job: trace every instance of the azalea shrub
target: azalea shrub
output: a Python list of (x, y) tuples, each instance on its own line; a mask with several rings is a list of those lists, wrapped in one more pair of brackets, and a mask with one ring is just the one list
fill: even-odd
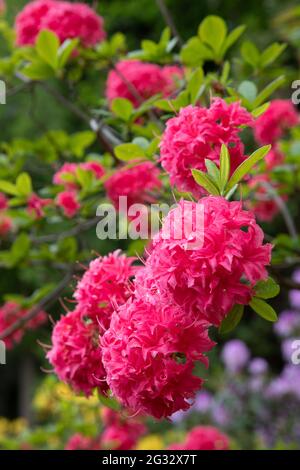
[[(229, 25), (217, 14), (201, 18), (193, 36), (183, 42), (169, 13), (163, 15), (168, 24), (156, 41), (144, 39), (138, 49), (130, 51), (123, 33), (108, 34), (98, 1), (93, 7), (84, 3), (53, 0), (29, 0), (9, 26), (2, 6), (0, 29), (5, 43), (0, 72), (7, 96), (2, 113), (8, 113), (11, 98), (23, 93), (31, 96), (30, 117), (37, 130), (34, 139), (19, 135), (1, 143), (0, 168), (0, 268), (4, 280), (1, 290), (0, 335), (8, 366), (13, 353), (32, 350), (45, 369), (50, 369), (67, 389), (79, 395), (79, 401), (90, 403), (91, 426), (81, 417), (78, 425), (62, 433), (60, 420), (53, 436), (52, 447), (71, 449), (133, 449), (147, 444), (147, 436), (167, 429), (170, 435), (162, 440), (161, 448), (194, 450), (256, 447), (243, 433), (251, 427), (262, 448), (274, 447), (279, 441), (291, 445), (300, 439), (296, 422), (286, 428), (287, 412), (283, 418), (275, 401), (292, 393), (285, 388), (287, 381), (299, 383), (300, 373), (294, 324), (297, 331), (299, 276), (291, 274), (299, 261), (300, 122), (295, 100), (291, 101), (290, 82), (295, 78), (286, 59), (290, 44), (280, 41), (267, 44), (261, 51), (247, 36), (245, 25)], [(64, 129), (48, 128), (46, 109), (41, 119), (35, 112), (35, 100), (42, 92), (48, 107), (57, 106), (66, 115)], [(48, 431), (28, 429), (22, 437), (2, 445), (45, 449)], [(180, 432), (171, 429), (178, 416), (198, 408), (203, 396), (210, 401), (210, 408), (195, 414), (198, 420)], [(240, 373), (251, 357), (240, 337), (255, 338), (258, 330), (265, 350), (249, 364), (251, 378)], [(274, 335), (282, 334), (286, 325), (292, 325), (285, 346), (287, 366), (273, 349)], [(234, 411), (222, 403), (228, 398), (253, 418), (240, 433)], [(268, 360), (282, 368), (277, 379), (267, 377)], [(295, 312), (282, 314), (276, 327), (278, 309), (285, 307), (290, 294)], [(217, 422), (214, 416), (220, 406), (225, 418)], [(44, 392), (53, 385), (50, 379), (44, 383)], [(271, 429), (276, 415), (277, 434)], [(214, 387), (217, 376), (222, 386)]]

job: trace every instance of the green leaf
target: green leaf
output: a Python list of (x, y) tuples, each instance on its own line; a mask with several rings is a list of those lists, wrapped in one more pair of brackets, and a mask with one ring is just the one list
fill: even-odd
[(59, 241), (58, 246), (58, 250), (57, 254), (58, 258), (62, 261), (69, 262), (75, 261), (77, 255), (77, 251), (78, 247), (76, 238), (72, 237), (67, 237)]
[(0, 180), (0, 191), (10, 195), (17, 196), (19, 195), (19, 192), (16, 186), (13, 184), (5, 180)]
[(253, 82), (246, 80), (239, 85), (238, 90), (239, 94), (251, 103), (252, 102), (254, 101), (257, 95), (257, 89), (256, 85)]
[(32, 185), (31, 178), (29, 174), (24, 172), (25, 173), (22, 173), (17, 177), (16, 184), (17, 189), (19, 194), (23, 196), (29, 196), (32, 192)]
[(32, 80), (42, 80), (50, 78), (54, 76), (54, 71), (52, 67), (51, 67), (47, 64), (43, 62), (37, 61), (33, 61), (32, 63), (26, 66), (21, 70), (23, 75), (24, 75)]
[(266, 299), (272, 298), (278, 295), (280, 291), (280, 288), (278, 284), (270, 277), (267, 280), (263, 281), (259, 281), (256, 285), (254, 289), (255, 291), (255, 296), (259, 298)]
[(220, 177), (220, 173), (219, 169), (215, 163), (211, 160), (207, 159), (205, 159), (205, 164), (208, 174), (217, 187), (219, 186)]
[(216, 195), (220, 195), (218, 188), (216, 186), (209, 176), (205, 173), (201, 171), (196, 169), (192, 169), (192, 174), (194, 178), (195, 181), (206, 190), (209, 194)]
[(230, 172), (230, 157), (229, 152), (226, 146), (227, 145), (222, 144), (221, 148), (220, 159), (220, 189), (222, 194), (227, 184)]
[(231, 310), (222, 322), (221, 327), (220, 325), (219, 332), (222, 334), (226, 334), (236, 328), (236, 327), (240, 322), (244, 312), (244, 306), (242, 305), (236, 304)]
[(70, 57), (72, 53), (78, 45), (79, 43), (79, 39), (75, 38), (77, 39), (68, 39), (64, 41), (61, 45), (58, 50), (58, 66), (59, 68), (63, 68), (67, 62)]
[(250, 155), (247, 159), (242, 162), (234, 172), (231, 177), (229, 181), (227, 186), (227, 190), (229, 190), (242, 180), (249, 172), (256, 163), (264, 158), (266, 154), (270, 151), (272, 145), (267, 145), (258, 149)]
[(187, 89), (190, 94), (190, 98), (191, 104), (195, 105), (201, 95), (201, 91), (205, 88), (203, 86), (204, 78), (204, 74), (203, 70), (200, 66), (192, 75), (188, 82)]
[(24, 259), (27, 255), (29, 251), (30, 245), (30, 240), (27, 234), (23, 233), (21, 233), (16, 239), (11, 249), (11, 257), (14, 264), (14, 265), (18, 263)]
[(163, 99), (155, 101), (154, 105), (160, 109), (164, 110), (165, 111), (177, 112), (178, 111), (183, 107), (187, 106), (189, 103), (189, 93), (186, 89), (178, 95), (176, 99), (172, 100)]
[(260, 105), (277, 89), (284, 84), (286, 80), (284, 76), (280, 76), (273, 81), (264, 88), (258, 95), (253, 103), (254, 108), (259, 106)]
[(258, 49), (255, 44), (249, 41), (244, 41), (241, 47), (241, 54), (244, 60), (254, 68), (257, 68), (259, 65), (260, 57), (260, 53)]
[(82, 158), (86, 149), (95, 141), (96, 137), (94, 132), (92, 131), (82, 131), (71, 135), (69, 139), (70, 151), (78, 158)]
[(253, 297), (249, 305), (250, 305), (253, 310), (259, 315), (263, 318), (268, 321), (274, 322), (277, 321), (277, 315), (275, 311), (268, 303), (261, 299), (254, 297)]
[(245, 25), (242, 25), (237, 27), (229, 33), (225, 40), (223, 45), (221, 54), (224, 56), (226, 52), (239, 38), (243, 33), (246, 27)]
[(205, 44), (209, 45), (216, 55), (219, 53), (225, 40), (227, 33), (227, 28), (226, 24), (223, 19), (217, 16), (213, 15), (209, 15), (202, 21), (199, 27), (198, 34), (200, 38)]
[(127, 123), (130, 119), (132, 115), (133, 111), (133, 106), (131, 102), (127, 99), (123, 98), (115, 98), (112, 103), (111, 108), (114, 114), (121, 119)]
[(58, 63), (58, 52), (60, 44), (59, 39), (56, 34), (49, 30), (43, 29), (39, 34), (36, 41), (36, 50), (41, 59), (45, 62), (55, 70), (56, 70)]
[(186, 44), (182, 49), (180, 55), (182, 61), (184, 65), (191, 66), (201, 66), (204, 61), (213, 59), (213, 54), (211, 50), (206, 46), (202, 43), (198, 37), (191, 37)]
[(82, 168), (78, 167), (76, 170), (76, 178), (80, 185), (83, 190), (87, 191), (91, 188), (94, 176), (92, 172)]
[(136, 159), (140, 159), (145, 157), (145, 153), (144, 149), (143, 149), (137, 145), (132, 143), (125, 143), (119, 145), (115, 147), (115, 154), (117, 158), (123, 161), (128, 161)]
[(99, 399), (101, 403), (105, 406), (110, 408), (116, 411), (119, 411), (120, 409), (121, 408), (119, 403), (112, 397), (106, 396), (99, 393)]
[(254, 109), (252, 112), (253, 117), (257, 118), (258, 117), (264, 113), (268, 108), (270, 104), (270, 102), (268, 102)]
[(269, 47), (265, 49), (261, 55), (260, 62), (260, 66), (262, 67), (266, 67), (275, 61), (279, 55), (283, 52), (286, 47), (286, 44), (272, 43)]

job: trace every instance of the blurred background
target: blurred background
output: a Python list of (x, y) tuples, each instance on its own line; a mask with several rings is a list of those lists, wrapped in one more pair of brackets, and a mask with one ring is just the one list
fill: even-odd
[[(174, 430), (177, 436), (196, 424), (203, 423), (216, 425), (229, 435), (237, 447), (248, 448), (300, 448), (300, 424), (297, 418), (300, 411), (300, 378), (290, 366), (287, 341), (300, 335), (300, 305), (299, 292), (283, 290), (274, 304), (277, 311), (282, 313), (279, 326), (274, 328), (257, 316), (246, 316), (233, 335), (220, 340), (218, 348), (214, 350), (209, 371), (205, 372), (208, 379), (206, 391), (200, 393), (191, 412), (184, 414), (179, 412), (170, 423), (147, 422), (149, 436), (141, 439), (140, 448), (162, 448), (173, 440)], [(58, 448), (63, 446), (67, 438), (65, 429), (69, 428), (69, 433), (84, 432), (92, 436), (97, 432), (97, 422), (102, 414), (97, 400), (86, 400), (73, 396), (69, 390), (44, 371), (48, 368), (42, 348), (37, 347), (37, 340), (49, 343), (50, 326), (46, 326), (37, 333), (29, 333), (20, 345), (8, 353), (7, 366), (0, 367), (0, 446), (29, 446)], [(299, 68), (300, 52), (300, 7), (297, 1), (265, 0), (253, 0), (249, 3), (242, 0), (188, 0), (166, 0), (181, 37), (186, 40), (195, 33), (202, 18), (209, 14), (221, 15), (231, 28), (240, 24), (247, 24), (247, 35), (260, 49), (275, 41), (285, 41), (290, 45), (284, 52), (280, 68), (271, 72), (278, 76), (283, 68), (289, 78), (288, 83), (300, 78)], [(8, 98), (8, 104), (0, 107), (1, 142), (16, 138), (37, 138), (46, 129), (83, 129), (82, 124), (54, 103), (39, 91), (34, 98), (35, 109), (32, 111), (32, 100), (27, 91)], [(130, 49), (138, 49), (141, 39), (158, 39), (165, 24), (154, 0), (99, 0), (99, 11), (105, 19), (105, 27), (109, 35), (118, 31), (125, 34)], [(33, 270), (17, 277), (13, 271), (1, 270), (0, 295), (16, 290), (16, 281), (31, 292), (34, 284), (39, 282), (39, 273)], [(105, 77), (94, 77), (89, 87), (82, 90), (86, 103), (98, 103)], [(27, 2), (23, 0), (8, 0), (7, 7), (9, 20), (12, 24), (17, 13)], [(300, 280), (300, 271), (292, 270), (288, 273), (292, 278)], [(28, 430), (28, 423), (37, 425), (35, 432), (30, 434)], [(290, 90), (288, 86), (279, 96), (290, 97)], [(51, 312), (54, 317), (59, 315), (59, 308)], [(109, 251), (112, 247), (108, 244), (103, 251)], [(280, 221), (274, 229), (280, 232)], [(6, 53), (0, 41), (1, 53)], [(96, 241), (91, 237), (91, 248)], [(217, 357), (222, 357), (222, 363)]]

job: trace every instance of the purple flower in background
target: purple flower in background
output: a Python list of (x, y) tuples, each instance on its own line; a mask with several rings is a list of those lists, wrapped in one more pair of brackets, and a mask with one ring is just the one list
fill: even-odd
[(241, 371), (245, 367), (249, 360), (250, 354), (249, 350), (244, 342), (240, 340), (232, 340), (227, 342), (223, 348), (221, 357), (228, 371), (232, 373), (237, 373)]
[(292, 307), (296, 308), (300, 308), (300, 290), (299, 290), (294, 289), (289, 292), (289, 300)]
[(212, 416), (216, 424), (217, 424), (220, 426), (225, 426), (230, 422), (230, 418), (228, 410), (221, 404), (216, 404), (212, 409)]
[(280, 376), (273, 380), (270, 384), (266, 391), (266, 396), (269, 398), (282, 398), (282, 396), (289, 394), (294, 396), (300, 400), (300, 367), (293, 365), (287, 365), (283, 370)]
[(250, 362), (249, 367), (249, 372), (253, 375), (260, 375), (265, 374), (268, 370), (268, 364), (266, 360), (262, 358), (255, 358)]
[(213, 401), (213, 397), (210, 393), (205, 391), (201, 391), (201, 392), (197, 394), (193, 408), (195, 410), (201, 413), (207, 413), (210, 409), (212, 405)]
[(296, 282), (300, 284), (300, 269), (297, 269), (293, 274), (292, 279)]
[(281, 313), (278, 320), (274, 325), (274, 330), (277, 335), (281, 337), (287, 337), (292, 334), (295, 330), (300, 328), (300, 314), (297, 312), (290, 310), (286, 310)]
[(291, 362), (292, 355), (294, 350), (293, 345), (296, 340), (296, 338), (290, 338), (284, 340), (281, 345), (281, 350), (284, 360), (288, 362)]
[(174, 424), (180, 424), (188, 415), (190, 410), (186, 411), (182, 411), (180, 410), (176, 412), (170, 417), (170, 419)]

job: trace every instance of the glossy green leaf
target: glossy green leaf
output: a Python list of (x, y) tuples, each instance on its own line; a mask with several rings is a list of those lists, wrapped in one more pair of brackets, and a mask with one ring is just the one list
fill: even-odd
[(278, 321), (277, 320), (277, 315), (275, 311), (268, 303), (263, 300), (259, 298), (253, 297), (249, 305), (250, 305), (253, 310), (260, 316), (266, 320), (272, 322)]
[(254, 290), (255, 292), (255, 296), (263, 299), (267, 299), (272, 298), (278, 295), (280, 291), (280, 288), (278, 284), (270, 277), (267, 280), (258, 282), (255, 286)]
[(253, 103), (253, 106), (256, 107), (260, 106), (271, 94), (284, 84), (286, 80), (284, 76), (280, 76), (273, 81), (264, 88), (258, 95)]
[(126, 122), (130, 120), (133, 110), (133, 106), (131, 102), (127, 99), (123, 98), (115, 98), (112, 102), (111, 108), (114, 114), (118, 117)]
[(272, 145), (267, 145), (258, 149), (250, 155), (247, 159), (242, 162), (234, 172), (231, 177), (228, 183), (227, 188), (229, 190), (243, 179), (250, 171), (256, 163), (264, 158), (266, 154), (270, 151)]
[(219, 53), (225, 40), (227, 33), (227, 27), (225, 21), (221, 18), (217, 16), (213, 15), (209, 15), (202, 21), (199, 27), (198, 34), (202, 42), (206, 44), (217, 54)]
[(29, 196), (32, 192), (32, 184), (30, 175), (27, 173), (23, 172), (17, 177), (16, 184), (17, 189), (19, 194), (23, 196)]
[(222, 334), (226, 334), (236, 328), (236, 327), (240, 322), (244, 312), (244, 306), (242, 305), (236, 304), (231, 310), (222, 322), (221, 327), (220, 325), (219, 332)]
[(207, 174), (201, 171), (196, 169), (192, 169), (192, 174), (196, 182), (202, 187), (210, 194), (215, 195), (220, 195), (218, 188)]
[(40, 58), (51, 67), (55, 70), (58, 64), (58, 52), (60, 44), (59, 39), (56, 34), (49, 30), (43, 29), (39, 34), (36, 41), (36, 50)]
[(220, 188), (221, 192), (223, 192), (227, 184), (229, 178), (230, 172), (230, 157), (228, 149), (223, 143), (221, 147), (220, 158)]
[(136, 159), (140, 159), (145, 157), (145, 153), (144, 149), (143, 149), (137, 145), (132, 143), (124, 143), (126, 144), (121, 144), (115, 147), (115, 154), (117, 158), (123, 161), (128, 161)]

